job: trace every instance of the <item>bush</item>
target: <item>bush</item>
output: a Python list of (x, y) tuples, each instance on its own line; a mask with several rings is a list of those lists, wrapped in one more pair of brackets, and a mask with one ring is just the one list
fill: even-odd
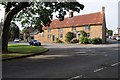
[(83, 37), (81, 36), (86, 37), (87, 33), (84, 31), (80, 31), (80, 35), (81, 33), (80, 37)]
[(57, 38), (55, 38), (55, 43), (64, 43), (62, 41)]
[(89, 44), (92, 44), (92, 39), (89, 38), (88, 41)]
[(96, 44), (101, 44), (102, 43), (102, 39), (100, 38), (95, 38), (91, 39), (91, 42), (89, 43)]
[(73, 33), (72, 32), (68, 32), (65, 37), (65, 41), (68, 42), (70, 42), (73, 38)]
[(97, 38), (89, 39), (86, 37), (82, 36), (81, 38), (80, 36), (80, 42), (83, 44), (101, 44), (102, 43), (102, 39), (101, 38)]
[(87, 37), (82, 36), (81, 38), (80, 36), (80, 42), (83, 44), (88, 44), (89, 42)]
[(75, 38), (70, 41), (72, 43), (79, 43), (79, 40)]

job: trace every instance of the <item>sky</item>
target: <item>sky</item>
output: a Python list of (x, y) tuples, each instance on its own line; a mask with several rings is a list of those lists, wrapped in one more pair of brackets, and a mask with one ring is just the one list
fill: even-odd
[[(75, 16), (78, 15), (86, 14), (98, 12), (102, 11), (102, 6), (106, 7), (105, 8), (105, 12), (106, 24), (107, 28), (113, 30), (113, 32), (116, 28), (117, 30), (118, 24), (118, 4), (119, 0), (93, 0), (95, 1), (89, 0), (77, 0), (77, 1), (85, 6), (83, 10), (80, 11), (80, 13), (76, 13), (78, 12), (74, 13)], [(0, 19), (4, 18), (4, 9), (2, 5), (0, 5), (0, 10), (1, 8), (0, 13)], [(19, 23), (16, 24), (21, 25)], [(65, 16), (68, 17), (68, 15)]]

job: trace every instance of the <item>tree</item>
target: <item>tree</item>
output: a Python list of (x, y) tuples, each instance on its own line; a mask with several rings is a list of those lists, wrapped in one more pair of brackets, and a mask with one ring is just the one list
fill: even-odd
[(30, 37), (31, 33), (35, 32), (34, 31), (34, 28), (32, 27), (24, 27), (24, 29), (22, 31), (24, 41), (28, 42), (31, 38), (31, 35)]
[(111, 30), (107, 30), (108, 36), (112, 36), (113, 35), (113, 31)]
[(65, 40), (66, 42), (70, 42), (73, 38), (73, 33), (72, 32), (68, 32), (65, 36)]
[[(29, 3), (27, 2), (21, 2), (17, 4), (16, 2), (8, 2), (5, 4), (4, 2), (3, 5), (5, 5), (5, 15), (3, 28), (2, 41), (2, 49), (3, 53), (8, 51), (8, 44), (9, 34), (10, 24), (12, 20), (12, 19), (14, 16), (15, 15), (24, 8), (29, 6)], [(13, 7), (14, 7), (14, 8), (13, 9)]]
[(12, 41), (16, 38), (20, 39), (19, 38), (20, 32), (19, 29), (19, 28), (13, 21), (10, 26), (9, 33), (9, 40)]
[[(9, 34), (8, 32), (10, 28), (10, 24), (12, 20), (14, 21), (18, 21), (22, 20), (22, 25), (26, 25), (26, 23), (28, 27), (31, 25), (28, 24), (35, 24), (30, 26), (33, 26), (37, 28), (41, 30), (39, 31), (42, 32), (42, 27), (45, 26), (49, 26), (51, 22), (52, 17), (52, 13), (58, 11), (59, 13), (57, 17), (60, 21), (63, 20), (64, 20), (64, 16), (66, 15), (66, 11), (72, 10), (75, 11), (80, 12), (84, 7), (83, 5), (77, 2), (57, 2), (57, 0), (56, 1), (56, 2), (29, 2), (31, 3), (27, 2), (6, 2), (1, 4), (5, 5), (5, 16), (3, 28), (2, 41), (2, 50), (3, 52), (7, 52), (8, 50), (8, 42)], [(38, 16), (33, 16), (36, 15)]]

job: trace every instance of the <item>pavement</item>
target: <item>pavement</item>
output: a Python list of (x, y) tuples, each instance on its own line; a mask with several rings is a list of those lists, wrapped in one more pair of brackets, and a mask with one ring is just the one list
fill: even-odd
[(116, 42), (112, 44), (94, 45), (90, 45), (92, 44), (87, 45), (73, 44), (42, 44), (43, 47), (49, 48), (49, 52), (43, 53), (45, 54), (25, 58), (21, 59), (12, 60), (8, 61), (4, 61), (2, 64), (2, 77), (5, 78), (65, 78), (68, 80), (72, 80), (80, 78), (118, 78), (118, 67), (120, 63), (118, 59), (119, 55), (118, 54), (119, 49), (118, 46), (119, 46), (118, 42)]

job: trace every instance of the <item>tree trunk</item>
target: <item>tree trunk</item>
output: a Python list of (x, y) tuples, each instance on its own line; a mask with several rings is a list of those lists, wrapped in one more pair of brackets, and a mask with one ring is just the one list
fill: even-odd
[(2, 49), (3, 53), (8, 51), (8, 45), (9, 33), (10, 23), (12, 19), (10, 18), (12, 17), (6, 17), (6, 19), (4, 21), (3, 31), (2, 38)]
[(11, 5), (12, 4), (8, 2), (8, 4), (5, 11), (5, 17), (3, 29), (2, 40), (2, 49), (3, 53), (8, 52), (8, 44), (9, 34), (9, 30), (11, 21), (15, 14), (16, 14), (24, 8), (30, 6), (28, 2), (20, 2), (22, 3), (18, 6), (17, 6), (11, 10), (10, 11)]

